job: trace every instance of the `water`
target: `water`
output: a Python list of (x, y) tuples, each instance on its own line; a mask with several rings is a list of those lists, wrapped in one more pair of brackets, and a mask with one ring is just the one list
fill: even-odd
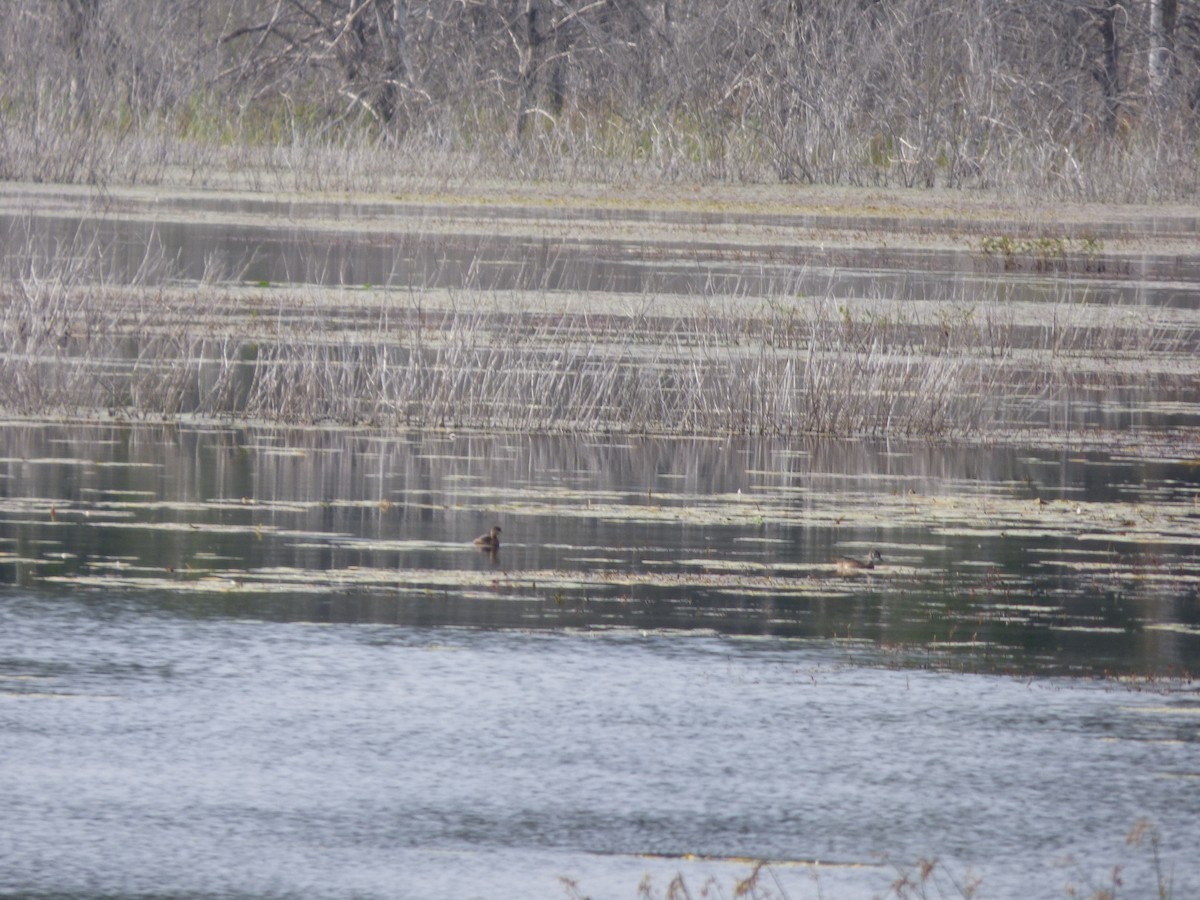
[[(160, 426), (11, 424), (0, 428), (0, 569), (13, 586), (44, 592), (109, 591), (159, 595), (182, 611), (325, 622), (396, 624), (466, 624), (485, 627), (691, 629), (784, 637), (865, 639), (894, 650), (901, 662), (990, 671), (1171, 676), (1195, 671), (1200, 652), (1199, 471), (1191, 459), (1108, 453), (859, 441), (579, 439), (546, 436), (425, 434), (391, 436), (359, 429), (303, 430), (187, 424)], [(880, 549), (885, 564), (857, 578), (840, 577), (833, 563), (838, 555), (863, 556)], [(495, 523), (505, 529), (500, 553), (480, 553), (469, 541)]]
[[(22, 186), (0, 195), (0, 271), (20, 278), (55, 314), (38, 317), (19, 301), (9, 322), (9, 361), (27, 374), (7, 381), (6, 403), (23, 410), (62, 406), (270, 415), (292, 419), (488, 424), (543, 428), (580, 427), (607, 428), (949, 432), (1195, 429), (1200, 421), (1200, 258), (1190, 237), (1194, 209), (1135, 216), (1115, 207), (1089, 221), (1050, 222), (1036, 228), (1010, 209), (1007, 219), (932, 219), (907, 196), (893, 198), (910, 216), (883, 215), (847, 195), (831, 210), (798, 193), (796, 208), (715, 210), (588, 207), (572, 197), (556, 202), (356, 202), (126, 189), (106, 195)], [(847, 421), (838, 420), (832, 404), (801, 404), (786, 383), (823, 384), (826, 349), (838, 355), (837, 384), (849, 383)], [(82, 285), (96, 281), (143, 288), (102, 302)], [(71, 286), (72, 308), (52, 298), (59, 275)], [(844, 365), (862, 354), (883, 382)], [(854, 409), (863, 393), (880, 402)], [(694, 392), (701, 371), (714, 380)]]
[[(0, 896), (598, 898), (663, 897), (677, 874), (693, 896), (733, 896), (758, 859), (768, 861), (755, 896), (846, 898), (897, 896), (1062, 897), (1114, 889), (1122, 897), (1198, 895), (1200, 694), (1200, 471), (1195, 458), (1194, 310), (1200, 309), (1194, 215), (1186, 212), (1063, 226), (1064, 253), (1021, 252), (1008, 261), (958, 237), (953, 221), (826, 212), (779, 215), (330, 202), (123, 193), (82, 214), (79, 194), (34, 188), (0, 196), (5, 268), (24, 272), (28, 257), (97, 257), (105, 279), (381, 287), (407, 297), (438, 286), (451, 304), (505, 290), (657, 299), (671, 307), (768, 295), (973, 307), (977, 297), (1069, 314), (1079, 301), (1129, 314), (1138, 329), (1181, 328), (1163, 372), (1135, 372), (1118, 386), (1084, 367), (1063, 397), (1044, 397), (1015, 425), (1061, 426), (1060, 442), (987, 446), (861, 441), (642, 438), (278, 428), (186, 421), (165, 425), (96, 421), (0, 424)], [(213, 322), (259, 339), (258, 306), (219, 312)], [(354, 306), (321, 319), (333, 342), (357, 338)], [(1043, 231), (1007, 218), (972, 230), (1037, 242)], [(879, 569), (842, 578), (833, 559), (882, 551)], [(1044, 315), (1025, 311), (1014, 326), (1014, 348), (1039, 341)], [(505, 528), (500, 553), (479, 553), (470, 540), (496, 522)], [(302, 322), (314, 310), (285, 298), (264, 318)], [(905, 234), (891, 246), (877, 237), (885, 227)]]
[[(918, 859), (935, 856), (957, 878), (982, 878), (981, 896), (1061, 897), (1063, 885), (1103, 886), (1113, 865), (1124, 865), (1131, 896), (1151, 896), (1155, 881), (1148, 851), (1126, 847), (1125, 834), (1142, 817), (1157, 824), (1178, 897), (1200, 888), (1194, 864), (1197, 697), (1191, 694), (1079, 682), (904, 671), (873, 665), (873, 653), (808, 642), (679, 634), (537, 632), (408, 626), (329, 626), (183, 617), (144, 604), (104, 597), (47, 599), (9, 593), (0, 607), (6, 689), (0, 702), (5, 861), (0, 887), (11, 893), (130, 896), (143, 893), (209, 896), (520, 897), (561, 895), (560, 876), (575, 879), (590, 897), (632, 897), (644, 871), (665, 881), (677, 870), (695, 881), (750, 871), (725, 858), (768, 857), (794, 897), (877, 895)], [(708, 863), (675, 858), (685, 853), (716, 857)], [(805, 862), (822, 861), (817, 882)]]
[[(1021, 217), (951, 219), (919, 214), (889, 216), (842, 199), (857, 212), (822, 208), (799, 192), (790, 212), (661, 210), (579, 204), (446, 202), (432, 205), (401, 201), (342, 202), (250, 195), (123, 191), (91, 200), (75, 191), (20, 186), (0, 197), (0, 244), (11, 267), (31, 248), (52, 256), (94, 258), (114, 282), (230, 280), (248, 283), (480, 291), (586, 291), (594, 294), (677, 295), (685, 297), (832, 296), (963, 302), (1000, 290), (1006, 299), (1196, 310), (1200, 307), (1200, 258), (1194, 250), (1195, 210), (1139, 216), (1114, 210), (1112, 219), (1028, 225)], [(1006, 240), (1011, 251), (983, 250), (983, 239)]]
[[(7, 425), (0, 471), (0, 797), (1, 893), (14, 896), (538, 897), (579, 895), (632, 898), (645, 875), (659, 893), (680, 873), (695, 895), (713, 877), (727, 895), (761, 858), (790, 898), (888, 896), (897, 878), (937, 859), (929, 893), (980, 880), (979, 897), (1051, 897), (1108, 886), (1120, 865), (1123, 896), (1153, 896), (1161, 872), (1181, 898), (1200, 889), (1195, 857), (1200, 701), (1190, 677), (1200, 656), (1196, 561), (1189, 504), (1198, 489), (1195, 468), (1178, 462), (1023, 450), (771, 441), (611, 441), (178, 426)], [(830, 554), (882, 546), (886, 566), (864, 578), (838, 578)], [(493, 558), (468, 541), (497, 519), (508, 539)], [(1113, 520), (1154, 505), (1162, 517), (1146, 534)], [(1137, 846), (1125, 839), (1142, 821), (1151, 827)]]

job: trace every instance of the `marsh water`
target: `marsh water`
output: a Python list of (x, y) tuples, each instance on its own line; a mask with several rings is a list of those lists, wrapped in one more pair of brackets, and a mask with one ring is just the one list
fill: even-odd
[[(1168, 876), (1180, 897), (1199, 887), (1195, 860), (1200, 702), (1188, 676), (1200, 652), (1197, 468), (1185, 464), (1060, 453), (816, 442), (605, 440), (439, 434), (400, 437), (356, 431), (106, 424), (10, 425), (3, 430), (0, 633), (3, 890), (23, 895), (368, 896), (563, 896), (570, 878), (587, 897), (633, 897), (645, 875), (661, 891), (679, 873), (697, 890), (713, 877), (728, 891), (763, 858), (790, 896), (882, 896), (926, 859), (938, 859), (937, 878), (981, 881), (982, 896), (1054, 896), (1111, 885), (1114, 866), (1147, 897)], [(876, 571), (842, 577), (831, 559), (877, 547), (885, 559)], [(470, 539), (499, 522), (501, 550), (477, 551)], [(1147, 822), (1140, 845), (1125, 839)]]
[(405, 289), (454, 288), (465, 292), (531, 290), (615, 294), (747, 297), (832, 290), (847, 296), (893, 296), (906, 300), (969, 300), (985, 285), (1003, 282), (1006, 297), (1047, 301), (1085, 297), (1091, 303), (1195, 309), (1200, 306), (1200, 257), (1194, 247), (1200, 216), (1190, 207), (1121, 213), (1106, 221), (1092, 216), (1064, 221), (1027, 220), (976, 212), (962, 221), (938, 213), (906, 211), (883, 193), (836, 202), (796, 191), (794, 206), (775, 193), (758, 213), (727, 206), (709, 210), (655, 204), (615, 205), (603, 198), (565, 203), (504, 198), (488, 204), (447, 194), (434, 201), (400, 197), (356, 202), (292, 195), (152, 191), (107, 194), (91, 200), (75, 189), (25, 187), (0, 196), (0, 234), (11, 255), (28, 241), (47, 242), (59, 252), (100, 256), (109, 278), (120, 283), (137, 275), (195, 282), (221, 280), (267, 285), (310, 285)]
[[(185, 418), (156, 424), (106, 414), (0, 423), (0, 893), (13, 896), (424, 897), (664, 896), (673, 878), (729, 896), (761, 860), (757, 895), (1056, 897), (1115, 889), (1121, 897), (1200, 893), (1200, 698), (1193, 680), (1200, 658), (1200, 400), (1191, 333), (1155, 377), (1131, 376), (1121, 390), (1083, 385), (1068, 414), (1028, 413), (1076, 429), (1052, 441), (934, 442), (731, 437), (561, 436), (430, 428), (282, 427)], [(1055, 309), (1064, 296), (1190, 324), (1200, 309), (1194, 211), (1074, 224), (1054, 249), (1005, 258), (945, 240), (953, 222), (903, 220), (940, 236), (903, 247), (854, 237), (881, 217), (612, 214), (597, 204), (576, 219), (543, 208), (301, 203), (215, 196), (111, 201), (82, 227), (76, 199), (51, 191), (5, 199), (6, 261), (22, 233), (48, 236), (61, 253), (100, 249), (115, 283), (147, 273), (148, 247), (158, 246), (170, 284), (385, 286), (404, 293), (451, 288), (451, 300), (505, 290), (690, 300), (811, 289), (961, 304), (989, 285), (1013, 300)], [(845, 576), (833, 560), (882, 553), (877, 567)], [(495, 524), (503, 529), (499, 552), (479, 551), (471, 540)]]
[(1195, 208), (1026, 208), (909, 193), (784, 190), (619, 193), (438, 190), (369, 198), (130, 188), (97, 192), (57, 186), (19, 186), (0, 194), (0, 267), (34, 303), (49, 303), (52, 314), (39, 316), (22, 300), (6, 322), (12, 362), (35, 370), (8, 382), (4, 400), (24, 412), (59, 405), (299, 420), (576, 430), (890, 433), (1049, 432), (1056, 438), (1094, 431), (1167, 441), (1169, 453), (1200, 426), (1200, 258), (1195, 248)]

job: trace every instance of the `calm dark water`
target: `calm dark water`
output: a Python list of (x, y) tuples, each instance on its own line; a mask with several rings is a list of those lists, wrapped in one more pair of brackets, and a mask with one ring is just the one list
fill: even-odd
[[(1123, 896), (1153, 896), (1159, 879), (1149, 838), (1130, 846), (1125, 836), (1147, 822), (1175, 897), (1198, 892), (1200, 698), (1191, 679), (1199, 654), (1194, 467), (1182, 461), (920, 446), (770, 442), (571, 441), (521, 436), (391, 435), (197, 426), (7, 425), (0, 464), (0, 797), (0, 892), (15, 896), (564, 897), (566, 877), (589, 897), (635, 897), (644, 874), (661, 890), (681, 872), (695, 895), (711, 876), (729, 896), (754, 859), (768, 859), (790, 898), (884, 896), (925, 858), (984, 897), (1055, 897), (1109, 887), (1119, 865)], [(866, 578), (837, 578), (830, 554), (881, 546), (887, 565)], [(508, 539), (495, 559), (474, 549), (469, 539), (497, 520)], [(1154, 508), (1162, 517), (1135, 527), (1110, 518)]]
[[(79, 195), (40, 192), (23, 203), (18, 193), (0, 213), (0, 245), (7, 248), (4, 262), (15, 265), (31, 247), (51, 257), (85, 256), (97, 263), (110, 281), (201, 280), (358, 287), (447, 288), (475, 291), (576, 291), (693, 297), (821, 295), (968, 302), (997, 290), (1001, 299), (1200, 309), (1200, 257), (1194, 253), (1105, 251), (1105, 241), (1190, 239), (1196, 229), (1194, 216), (1132, 217), (1050, 229), (1062, 249), (1037, 251), (1044, 229), (1005, 221), (971, 223), (971, 230), (1031, 245), (1010, 258), (967, 241), (945, 220), (815, 213), (800, 206), (790, 215), (692, 213), (603, 208), (560, 210), (543, 206), (424, 205), (280, 200), (271, 197), (181, 196), (97, 198), (85, 209)], [(667, 225), (769, 227), (801, 236), (731, 243), (725, 238), (676, 240)], [(619, 239), (574, 237), (555, 229), (555, 222), (620, 223), (626, 232)], [(888, 246), (891, 233), (944, 236), (930, 246)]]
[[(350, 430), (290, 430), (226, 426), (10, 425), (0, 429), (0, 533), (4, 579), (28, 591), (153, 594), (188, 616), (239, 615), (287, 621), (537, 628), (710, 629), (721, 633), (867, 641), (895, 652), (898, 664), (1023, 673), (1177, 675), (1196, 671), (1200, 653), (1200, 470), (1191, 459), (1142, 458), (1129, 454), (859, 441), (580, 439), (516, 435), (382, 434)], [(854, 579), (839, 578), (832, 565), (838, 555), (864, 556), (873, 547), (886, 558), (879, 570)], [(500, 554), (481, 554), (469, 541), (495, 523), (505, 530)]]

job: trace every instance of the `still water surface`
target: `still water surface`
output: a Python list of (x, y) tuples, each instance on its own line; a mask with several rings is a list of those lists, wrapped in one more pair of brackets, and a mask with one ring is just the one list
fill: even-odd
[[(1189, 676), (1198, 661), (1196, 469), (1186, 461), (1010, 449), (746, 441), (566, 441), (549, 438), (105, 425), (7, 425), (0, 474), (0, 797), (1, 893), (25, 896), (543, 897), (567, 895), (566, 877), (589, 897), (633, 898), (647, 873), (659, 893), (681, 872), (695, 895), (711, 876), (726, 894), (764, 858), (790, 898), (888, 896), (897, 877), (936, 857), (935, 877), (980, 882), (978, 897), (1057, 897), (1109, 887), (1119, 865), (1123, 897), (1155, 895), (1154, 848), (1125, 838), (1143, 820), (1160, 836), (1161, 873), (1179, 898), (1200, 892), (1194, 849), (1200, 837), (1200, 699)], [(834, 573), (834, 553), (883, 550), (882, 569), (850, 580)], [(508, 539), (496, 557), (475, 551), (469, 539), (496, 521)]]
[[(1102, 208), (1082, 222), (1016, 215), (931, 215), (912, 210), (910, 195), (848, 195), (829, 207), (811, 190), (773, 197), (771, 214), (740, 209), (657, 209), (606, 202), (469, 202), (463, 199), (424, 203), (397, 198), (323, 201), (310, 196), (126, 190), (95, 198), (76, 190), (24, 184), (0, 194), (0, 263), (44, 244), (57, 256), (94, 257), (115, 283), (166, 276), (186, 282), (235, 280), (249, 283), (483, 291), (585, 291), (592, 294), (681, 295), (686, 297), (795, 295), (890, 296), (900, 300), (968, 300), (998, 285), (1007, 299), (1058, 302), (1065, 298), (1099, 304), (1196, 309), (1200, 304), (1200, 257), (1195, 253), (1196, 215), (1190, 207), (1131, 213), (1120, 207)], [(1028, 246), (1014, 256), (990, 249), (982, 239), (1005, 239)], [(906, 213), (890, 216), (879, 211), (891, 203)], [(147, 265), (154, 259), (167, 260), (169, 267)]]

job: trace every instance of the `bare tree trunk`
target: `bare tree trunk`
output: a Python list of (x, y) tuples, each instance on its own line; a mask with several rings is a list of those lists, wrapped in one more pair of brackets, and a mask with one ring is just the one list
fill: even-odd
[(1174, 33), (1177, 16), (1177, 0), (1148, 0), (1150, 8), (1150, 44), (1148, 64), (1148, 73), (1149, 83), (1152, 94), (1160, 95), (1170, 81), (1174, 67)]
[(523, 26), (522, 35), (524, 45), (521, 49), (519, 72), (521, 90), (516, 129), (518, 139), (526, 132), (529, 117), (533, 111), (536, 96), (537, 74), (541, 63), (543, 36), (540, 30), (539, 15), (540, 0), (522, 0), (521, 21)]
[(1120, 46), (1117, 30), (1117, 14), (1124, 11), (1119, 3), (1107, 3), (1101, 7), (1093, 9), (1102, 43), (1102, 57), (1095, 70), (1095, 75), (1100, 84), (1104, 100), (1104, 121), (1105, 129), (1110, 132), (1115, 131), (1119, 117), (1121, 84), (1120, 79)]
[(564, 28), (556, 28), (554, 34), (554, 53), (550, 66), (548, 85), (551, 113), (556, 119), (561, 113), (563, 108), (566, 90), (566, 62), (569, 53), (568, 38), (568, 31)]
[(379, 111), (383, 121), (394, 125), (399, 108), (399, 101), (401, 89), (411, 75), (407, 54), (407, 0), (391, 0), (385, 5), (391, 8), (384, 12), (385, 0), (377, 0), (374, 11), (382, 48), (383, 62), (383, 81), (379, 102)]
[(77, 114), (86, 116), (90, 106), (89, 92), (87, 84), (90, 66), (87, 56), (87, 45), (95, 39), (99, 16), (99, 0), (66, 0), (64, 11), (66, 22), (65, 34), (70, 55), (69, 102), (71, 109)]

